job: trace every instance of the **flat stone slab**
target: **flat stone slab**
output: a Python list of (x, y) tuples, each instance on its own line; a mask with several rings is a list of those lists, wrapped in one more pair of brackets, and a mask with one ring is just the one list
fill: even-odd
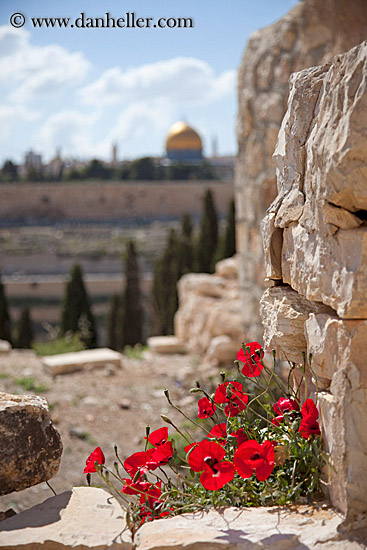
[(178, 517), (155, 521), (144, 525), (137, 533), (135, 542), (137, 550), (218, 550), (223, 549), (234, 550), (361, 550), (366, 548), (365, 543), (349, 540), (338, 534), (337, 529), (343, 518), (331, 508), (313, 508), (308, 506), (284, 509), (276, 507), (244, 509), (227, 508), (221, 511), (212, 510), (207, 513), (186, 514)]
[(184, 342), (175, 336), (157, 336), (148, 338), (147, 344), (151, 351), (156, 353), (163, 354), (183, 354), (187, 352)]
[(96, 349), (86, 350), (75, 352), (43, 357), (42, 360), (43, 364), (47, 367), (52, 375), (66, 374), (82, 370), (87, 367), (93, 368), (100, 367), (104, 367), (108, 364), (113, 364), (119, 366), (123, 365), (122, 364), (123, 355), (109, 348), (98, 348)]
[(117, 501), (102, 489), (93, 487), (76, 487), (15, 516), (0, 522), (0, 550), (206, 550), (331, 550), (366, 550), (366, 544), (338, 533), (338, 527), (344, 518), (327, 505), (307, 506), (294, 506), (290, 508), (280, 508), (276, 507), (244, 509), (229, 508), (179, 516), (172, 518), (156, 520), (145, 524), (138, 530), (133, 543), (125, 524), (125, 516)]
[(130, 532), (125, 527), (124, 514), (117, 501), (101, 488), (76, 487), (69, 491), (65, 492), (6, 520), (0, 522), (0, 550), (56, 550), (72, 549), (83, 550), (131, 550)]

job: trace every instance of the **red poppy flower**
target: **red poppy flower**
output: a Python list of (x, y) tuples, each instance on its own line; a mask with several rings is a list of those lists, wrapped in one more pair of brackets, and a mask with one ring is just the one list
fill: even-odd
[(186, 453), (190, 453), (188, 452), (193, 448), (199, 444), (195, 442), (194, 443), (187, 445), (184, 449)]
[(227, 389), (230, 384), (230, 389), (234, 390), (235, 389), (240, 391), (241, 393), (243, 390), (243, 386), (240, 382), (234, 381), (228, 381), (230, 382), (223, 383), (218, 386), (216, 392), (215, 391), (214, 401), (219, 404), (229, 403), (228, 402)]
[(148, 440), (154, 447), (160, 446), (166, 443), (168, 439), (168, 427), (163, 427), (161, 428), (156, 430), (150, 433)]
[(226, 416), (233, 417), (238, 414), (245, 409), (248, 402), (248, 396), (242, 391), (243, 387), (241, 383), (235, 381), (231, 381), (224, 384), (219, 385), (216, 391), (214, 399), (216, 403), (227, 403), (224, 413), (225, 411)]
[(150, 509), (153, 509), (155, 504), (158, 502), (163, 502), (158, 499), (161, 495), (161, 481), (159, 481), (156, 485), (150, 484), (150, 486), (147, 491), (144, 492), (144, 494), (141, 494), (140, 501), (140, 503), (144, 505), (149, 506)]
[(122, 478), (125, 483), (125, 484), (123, 488), (120, 492), (125, 494), (132, 495), (137, 495), (138, 493), (147, 492), (151, 485), (151, 483), (142, 481), (132, 482), (134, 481), (130, 479)]
[(302, 416), (304, 417), (308, 416), (312, 416), (316, 419), (318, 418), (319, 414), (319, 412), (313, 400), (309, 398), (305, 402), (302, 407), (301, 412)]
[(157, 467), (168, 463), (169, 459), (173, 457), (173, 449), (171, 441), (167, 441), (167, 442), (155, 448), (152, 453), (150, 457), (147, 461), (147, 467), (152, 470), (157, 468)]
[(228, 461), (224, 461), (225, 451), (221, 445), (212, 441), (204, 440), (195, 447), (188, 456), (190, 468), (197, 472), (203, 472), (201, 475), (200, 480), (204, 488), (210, 490), (217, 490), (221, 488), (227, 483), (233, 479), (234, 475), (234, 468), (232, 463)]
[(202, 419), (208, 418), (212, 416), (214, 413), (216, 408), (215, 404), (211, 402), (208, 398), (204, 397), (198, 401), (198, 417)]
[(303, 437), (307, 439), (312, 435), (320, 435), (321, 433), (319, 424), (316, 417), (315, 416), (311, 415), (304, 416), (300, 424), (299, 431)]
[(237, 360), (245, 364), (242, 369), (242, 374), (249, 377), (255, 377), (259, 376), (263, 368), (262, 360), (264, 353), (262, 350), (260, 357), (257, 351), (263, 347), (259, 343), (255, 342), (250, 343), (246, 344), (245, 348), (249, 348), (250, 352), (247, 349), (245, 352), (242, 348), (238, 351), (237, 356)]
[[(159, 464), (154, 465), (152, 459), (152, 455), (155, 449), (150, 449), (145, 452), (137, 452), (127, 458), (124, 462), (124, 467), (128, 474), (133, 478), (138, 471), (141, 473), (145, 473), (149, 470), (152, 470), (157, 468)], [(147, 463), (150, 462), (149, 467), (148, 467)]]
[(273, 471), (274, 465), (274, 446), (270, 441), (266, 440), (262, 445), (254, 440), (249, 440), (242, 444), (237, 450), (234, 456), (234, 465), (238, 474), (245, 479), (251, 477), (255, 473), (258, 480), (263, 481), (267, 479)]
[(86, 461), (86, 466), (84, 470), (84, 473), (92, 473), (96, 472), (95, 465), (95, 461), (99, 464), (104, 464), (105, 462), (105, 458), (103, 453), (100, 447), (97, 447), (89, 456)]
[(237, 439), (236, 446), (239, 446), (246, 441), (247, 441), (248, 438), (246, 433), (243, 428), (240, 428), (230, 434), (231, 436), (236, 438)]
[(283, 420), (285, 420), (283, 415), (279, 415), (277, 416), (270, 421), (276, 426), (281, 426), (279, 425), (285, 421)]
[(290, 413), (293, 411), (299, 411), (299, 406), (298, 402), (294, 399), (292, 398), (288, 398), (282, 397), (278, 399), (277, 403), (273, 405), (273, 409), (276, 415), (282, 415), (285, 413)]
[(210, 431), (209, 436), (208, 434), (208, 439), (218, 439), (221, 444), (225, 444), (227, 435), (226, 423), (219, 423), (221, 424), (216, 424)]

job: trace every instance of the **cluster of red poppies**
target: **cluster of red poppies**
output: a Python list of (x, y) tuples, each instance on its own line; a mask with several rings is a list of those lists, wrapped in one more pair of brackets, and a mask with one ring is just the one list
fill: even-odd
[[(265, 481), (272, 473), (275, 463), (275, 452), (274, 448), (278, 445), (277, 441), (264, 440), (261, 444), (254, 439), (250, 440), (244, 428), (238, 428), (228, 434), (229, 419), (244, 411), (248, 403), (248, 396), (244, 393), (242, 383), (235, 381), (221, 383), (217, 388), (213, 398), (203, 397), (198, 402), (198, 417), (202, 419), (213, 417), (218, 405), (225, 405), (224, 412), (228, 419), (226, 423), (215, 424), (203, 441), (192, 443), (185, 447), (190, 468), (200, 474), (200, 481), (204, 488), (212, 491), (220, 489), (233, 479), (236, 473), (245, 480), (255, 475), (258, 481)], [(139, 499), (139, 514), (142, 523), (151, 520), (155, 517), (162, 517), (170, 514), (171, 509), (166, 507), (165, 502), (162, 498), (161, 481), (154, 483), (148, 482), (147, 473), (167, 464), (173, 456), (172, 442), (168, 440), (168, 427), (162, 427), (149, 434), (147, 438), (152, 447), (144, 451), (134, 453), (124, 461), (123, 465), (130, 478), (122, 478), (124, 485), (121, 492), (127, 495), (136, 495)], [(252, 342), (238, 352), (237, 359), (243, 363), (242, 372), (245, 376), (256, 377), (260, 375), (263, 368), (262, 359), (263, 354), (260, 344)], [(307, 399), (301, 410), (302, 417), (298, 431), (306, 440), (312, 435), (321, 435), (318, 420), (319, 413), (312, 399)], [(298, 419), (300, 406), (297, 400), (289, 397), (282, 397), (272, 406), (275, 416), (271, 421), (274, 426), (281, 426), (286, 420), (285, 414)], [(89, 474), (96, 471), (96, 464), (105, 464), (105, 457), (98, 446), (87, 459), (84, 473)], [(230, 436), (233, 460), (226, 458), (226, 444)]]

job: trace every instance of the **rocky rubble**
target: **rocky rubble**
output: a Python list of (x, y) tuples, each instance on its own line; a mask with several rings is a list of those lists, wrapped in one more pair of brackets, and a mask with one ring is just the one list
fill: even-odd
[(183, 276), (178, 283), (179, 303), (179, 308), (175, 316), (175, 336), (184, 343), (187, 350), (191, 353), (201, 355), (203, 362), (207, 361), (212, 364), (218, 364), (232, 362), (244, 338), (239, 301), (238, 268), (238, 259), (235, 257), (217, 262), (215, 275), (190, 273)]

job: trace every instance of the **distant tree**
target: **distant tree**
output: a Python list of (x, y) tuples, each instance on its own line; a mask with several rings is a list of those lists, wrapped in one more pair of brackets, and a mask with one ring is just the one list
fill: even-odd
[(24, 308), (21, 313), (17, 328), (17, 332), (16, 336), (15, 345), (17, 348), (26, 349), (30, 349), (32, 343), (34, 339), (34, 335), (30, 312), (28, 308)]
[(126, 282), (123, 297), (123, 308), (122, 337), (123, 345), (133, 346), (139, 343), (143, 343), (143, 325), (144, 319), (141, 293), (140, 286), (140, 277), (136, 251), (133, 241), (129, 241), (127, 245), (127, 251), (125, 265), (125, 272)]
[(90, 308), (88, 296), (84, 284), (82, 270), (79, 264), (75, 264), (71, 271), (71, 277), (66, 286), (65, 294), (62, 312), (61, 325), (61, 333), (66, 334), (67, 332), (78, 333), (81, 339), (89, 349), (97, 346), (97, 335), (95, 321)]
[(226, 227), (221, 244), (220, 259), (231, 257), (236, 253), (236, 244), (235, 221), (235, 203), (233, 199), (232, 199), (229, 204), (226, 223)]
[(18, 169), (16, 165), (10, 160), (6, 160), (3, 165), (3, 166), (1, 170), (1, 180), (7, 182), (13, 182), (17, 180), (18, 176)]
[(181, 220), (181, 236), (180, 241), (179, 256), (180, 270), (182, 274), (194, 271), (194, 250), (193, 246), (192, 237), (193, 227), (191, 218), (189, 214), (185, 213)]
[(33, 166), (30, 166), (27, 170), (25, 180), (31, 182), (38, 182), (43, 180), (43, 173), (41, 169), (37, 169)]
[(202, 162), (197, 168), (196, 166), (196, 175), (197, 179), (202, 180), (210, 180), (215, 179), (218, 177), (217, 176), (214, 169), (211, 165), (206, 162)]
[(205, 194), (203, 201), (203, 210), (197, 248), (196, 253), (198, 270), (199, 272), (212, 273), (214, 268), (214, 260), (218, 244), (218, 218), (212, 194), (210, 189), (208, 189)]
[(190, 175), (192, 174), (192, 168), (190, 165), (182, 163), (178, 163), (176, 164), (172, 164), (167, 167), (167, 179), (172, 180), (186, 180), (190, 179)]
[(86, 167), (84, 174), (87, 179), (110, 179), (112, 175), (111, 169), (103, 164), (100, 160), (96, 159), (92, 159)]
[(143, 157), (132, 162), (130, 166), (129, 174), (131, 179), (136, 181), (137, 180), (155, 180), (156, 171), (154, 163), (151, 157)]
[(8, 304), (6, 296), (4, 287), (0, 277), (0, 339), (10, 342), (12, 341), (11, 336), (11, 324), (10, 317), (8, 309)]
[(119, 323), (120, 319), (119, 311), (121, 304), (121, 298), (118, 294), (114, 294), (111, 298), (107, 323), (107, 343), (108, 347), (115, 350), (119, 349), (119, 332), (121, 332), (121, 328)]
[(63, 180), (68, 181), (79, 180), (84, 179), (85, 175), (85, 173), (81, 170), (74, 167), (72, 167), (68, 169), (63, 171), (62, 178)]
[(160, 334), (165, 335), (173, 334), (174, 328), (174, 315), (178, 308), (178, 302), (177, 283), (182, 274), (180, 258), (180, 242), (177, 238), (175, 231), (171, 229), (163, 255), (156, 261), (154, 269), (153, 291), (152, 289), (153, 302), (159, 321)]

